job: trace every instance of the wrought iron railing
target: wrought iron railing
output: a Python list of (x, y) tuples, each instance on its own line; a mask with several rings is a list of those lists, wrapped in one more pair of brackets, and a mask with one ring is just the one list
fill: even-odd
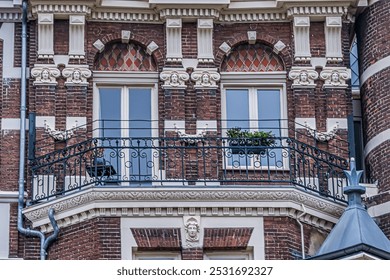
[(30, 204), (46, 201), (92, 187), (165, 187), (180, 186), (188, 188), (195, 187), (255, 187), (292, 185), (327, 199), (344, 202), (343, 187), (346, 182), (343, 170), (348, 168), (347, 160), (291, 137), (274, 137), (271, 146), (257, 146), (253, 144), (240, 145), (232, 142), (228, 138), (211, 135), (202, 137), (95, 137), (56, 150), (30, 160), (31, 182)]

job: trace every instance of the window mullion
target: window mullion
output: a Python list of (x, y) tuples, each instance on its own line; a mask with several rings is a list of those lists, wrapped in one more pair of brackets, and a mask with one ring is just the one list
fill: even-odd
[(250, 122), (249, 120), (250, 129), (251, 131), (256, 130), (257, 130), (258, 126), (258, 117), (257, 106), (258, 102), (257, 97), (257, 89), (255, 88), (248, 88), (249, 92), (249, 114)]

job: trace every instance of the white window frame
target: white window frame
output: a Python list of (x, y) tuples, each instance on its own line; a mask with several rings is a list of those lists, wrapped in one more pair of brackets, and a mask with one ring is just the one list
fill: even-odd
[[(146, 88), (151, 89), (151, 121), (152, 119), (151, 128), (151, 137), (155, 138), (158, 137), (158, 81), (159, 77), (157, 72), (144, 72), (136, 71), (128, 72), (98, 71), (94, 71), (93, 76), (94, 76), (93, 93), (93, 137), (99, 137), (99, 121), (100, 107), (99, 88), (121, 88), (122, 99), (121, 100), (121, 120), (127, 120), (129, 115), (128, 100), (128, 95), (123, 93), (128, 91), (129, 88)], [(129, 128), (127, 122), (122, 122), (122, 132), (121, 137), (129, 137)], [(160, 174), (160, 167), (157, 159), (154, 166), (156, 174)], [(125, 165), (122, 163), (122, 169), (120, 174), (126, 174)], [(127, 185), (129, 183), (123, 183), (123, 185)], [(158, 145), (158, 141), (156, 140), (156, 145)], [(126, 155), (124, 159), (129, 158)]]
[(213, 251), (205, 252), (203, 256), (204, 260), (253, 260), (253, 249), (249, 248), (245, 250), (227, 250)]
[(181, 260), (181, 254), (180, 252), (172, 251), (138, 251), (135, 249), (133, 249), (133, 254), (132, 259), (135, 260)]
[[(287, 137), (288, 133), (287, 129), (288, 125), (287, 120), (288, 115), (287, 110), (287, 98), (286, 81), (287, 73), (284, 71), (277, 71), (273, 72), (264, 72), (260, 73), (254, 72), (255, 73), (247, 72), (221, 72), (221, 105), (222, 127), (224, 128), (221, 135), (226, 136), (227, 119), (226, 104), (226, 90), (233, 89), (249, 89), (249, 119), (252, 120), (249, 127), (257, 127), (257, 90), (260, 89), (278, 90), (280, 91), (281, 127), (286, 129), (281, 129), (281, 137)], [(260, 169), (279, 170), (288, 170), (288, 158), (283, 158), (283, 167), (270, 166), (270, 167), (263, 167)], [(226, 158), (225, 167), (227, 169), (255, 169), (254, 165), (235, 167), (229, 165)], [(285, 145), (284, 140), (281, 145)]]

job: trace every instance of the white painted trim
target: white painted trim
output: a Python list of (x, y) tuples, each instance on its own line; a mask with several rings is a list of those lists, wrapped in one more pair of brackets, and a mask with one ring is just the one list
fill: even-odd
[[(253, 232), (249, 241), (248, 246), (253, 248), (253, 255), (254, 259), (260, 260), (265, 258), (264, 229), (263, 217), (259, 216), (254, 216), (252, 217), (201, 217), (198, 247), (203, 247), (204, 233), (204, 228), (220, 228), (243, 227), (248, 227), (253, 228)], [(186, 235), (182, 216), (178, 216), (174, 217), (144, 217), (141, 219), (137, 217), (121, 217), (121, 258), (124, 260), (129, 260), (133, 259), (137, 248), (137, 244), (129, 229), (134, 228), (178, 228), (181, 230), (182, 242), (182, 247), (185, 242), (185, 237)]]
[(10, 191), (0, 191), (0, 204), (3, 203), (7, 203), (18, 202), (18, 197), (19, 193), (18, 192)]
[(197, 120), (197, 133), (198, 135), (202, 132), (205, 131), (217, 131), (217, 120)]
[(165, 120), (164, 123), (164, 127), (165, 131), (179, 131), (183, 133), (185, 132), (185, 120)]
[(0, 218), (1, 216), (0, 223), (0, 259), (7, 259), (9, 256), (9, 240), (10, 240), (9, 236), (10, 232), (9, 233), (10, 223), (10, 204), (6, 203), (0, 203)]
[(259, 72), (261, 73), (255, 72), (220, 72), (221, 78), (221, 85), (225, 84), (230, 85), (234, 84), (241, 85), (250, 85), (254, 84), (259, 85), (274, 85), (285, 84), (287, 79), (287, 71), (276, 71), (272, 72)]
[(134, 86), (141, 85), (153, 85), (159, 82), (159, 72), (150, 72), (132, 71), (133, 72), (126, 71), (93, 71), (93, 74), (92, 74), (94, 82), (97, 86), (104, 85), (104, 86), (113, 85), (130, 85)]
[(390, 67), (390, 56), (388, 56), (384, 58), (379, 60), (375, 63), (367, 68), (362, 74), (360, 78), (361, 87), (370, 77), (371, 77), (386, 68)]
[[(153, 217), (140, 219), (136, 217), (122, 217), (121, 220), (121, 260), (132, 260), (137, 247), (137, 244), (132, 234), (130, 229), (133, 228), (183, 228), (183, 217), (163, 217), (165, 218), (157, 217)], [(183, 238), (184, 236), (182, 231)]]
[[(2, 119), (1, 120), (1, 130), (20, 130), (20, 118), (4, 118)], [(28, 122), (26, 119), (26, 130), (28, 130)]]
[(339, 129), (348, 129), (348, 120), (345, 118), (327, 118), (326, 123), (327, 121), (327, 131), (328, 131), (332, 130), (336, 125), (338, 128)]
[[(255, 188), (240, 186), (234, 188), (218, 187), (191, 187), (191, 189), (181, 187), (159, 188), (136, 188), (119, 186), (111, 188), (91, 187), (79, 192), (28, 207), (22, 212), (32, 222), (34, 227), (40, 227), (43, 232), (52, 230), (47, 214), (49, 208), (60, 209), (56, 213), (56, 218), (60, 227), (64, 227), (100, 216), (112, 216), (111, 210), (115, 209), (115, 216), (132, 217), (150, 217), (158, 215), (162, 217), (177, 216), (183, 216), (191, 208), (195, 209), (193, 214), (204, 216), (287, 216), (296, 217), (296, 213), (301, 211), (303, 200), (307, 210), (306, 222), (322, 228), (329, 229), (334, 225), (343, 212), (345, 207), (337, 203), (326, 200), (317, 195), (307, 193), (292, 186), (288, 187), (274, 186), (270, 188), (266, 186)], [(222, 212), (223, 208), (229, 209), (226, 213)], [(144, 209), (148, 209), (147, 213)]]
[(311, 128), (316, 129), (316, 118), (295, 118), (295, 130), (300, 129), (307, 129), (307, 126), (310, 126)]
[(389, 201), (382, 204), (376, 205), (373, 206), (368, 208), (368, 210), (367, 210), (371, 217), (378, 217), (383, 215), (388, 214), (390, 213), (390, 201)]
[(390, 129), (388, 129), (378, 134), (369, 141), (366, 145), (364, 149), (364, 156), (367, 157), (370, 152), (377, 147), (386, 141), (388, 141), (390, 138)]
[(86, 129), (87, 119), (86, 117), (68, 117), (67, 115), (66, 120), (66, 130), (68, 130), (79, 127), (81, 128), (81, 127)]
[[(247, 227), (254, 228), (250, 239), (248, 243), (248, 247), (253, 247), (253, 260), (265, 260), (264, 230), (264, 217), (224, 217), (220, 218), (214, 217), (204, 217), (201, 221), (201, 229), (208, 228), (220, 228), (243, 227)], [(201, 234), (200, 238), (203, 244), (203, 230), (201, 230)]]
[(3, 23), (0, 28), (0, 39), (4, 40), (3, 47), (3, 78), (10, 78), (21, 79), (21, 67), (14, 67), (14, 56), (15, 44), (14, 40), (15, 32), (15, 23)]

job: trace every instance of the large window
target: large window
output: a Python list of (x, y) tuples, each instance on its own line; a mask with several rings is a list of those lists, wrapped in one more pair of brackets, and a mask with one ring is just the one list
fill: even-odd
[(236, 128), (252, 132), (258, 131), (271, 132), (276, 139), (273, 145), (260, 153), (255, 152), (253, 153), (248, 149), (237, 154), (232, 151), (232, 156), (228, 158), (227, 167), (253, 166), (257, 168), (262, 167), (273, 167), (280, 168), (284, 167), (281, 147), (283, 143), (280, 137), (286, 136), (287, 132), (283, 130), (285, 120), (285, 101), (282, 88), (260, 87), (226, 87), (223, 92), (223, 132), (225, 137), (227, 129)]
[(95, 111), (95, 137), (98, 137), (99, 143), (103, 148), (103, 157), (101, 160), (105, 166), (110, 166), (107, 176), (114, 181), (130, 181), (128, 182), (150, 181), (158, 172), (158, 167), (153, 152), (156, 144), (152, 137), (155, 137), (156, 129), (157, 110), (155, 105), (156, 99), (153, 88), (149, 87), (115, 86), (99, 86), (97, 91)]

